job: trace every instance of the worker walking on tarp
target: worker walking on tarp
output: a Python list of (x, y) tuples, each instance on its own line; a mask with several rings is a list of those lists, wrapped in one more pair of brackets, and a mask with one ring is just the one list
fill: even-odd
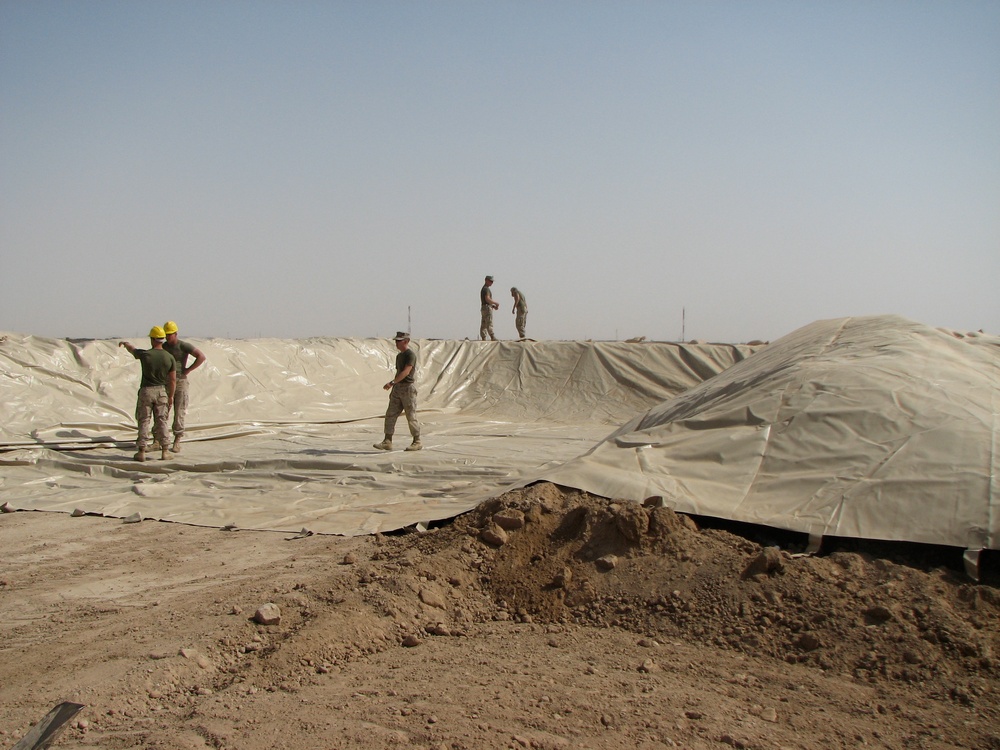
[(389, 402), (384, 419), (384, 440), (373, 445), (374, 448), (387, 451), (392, 449), (392, 440), (397, 419), (401, 413), (405, 413), (413, 441), (406, 451), (416, 451), (421, 449), (420, 425), (416, 418), (417, 404), (417, 392), (415, 381), (417, 358), (415, 352), (409, 348), (410, 338), (407, 332), (397, 332), (394, 341), (398, 352), (395, 362), (395, 374), (392, 380), (384, 385), (382, 389), (390, 391)]
[(150, 421), (153, 420), (153, 429), (162, 449), (161, 459), (165, 460), (169, 457), (167, 449), (169, 411), (174, 399), (177, 366), (174, 357), (163, 349), (166, 336), (161, 326), (154, 326), (149, 332), (151, 349), (139, 349), (124, 340), (118, 345), (124, 347), (141, 363), (141, 380), (137, 398), (136, 419), (138, 423), (137, 452), (133, 459), (142, 462), (146, 460), (146, 447), (151, 443)]
[(515, 287), (511, 287), (511, 294), (514, 300), (512, 309), (512, 313), (515, 314), (515, 325), (520, 339), (526, 339), (526, 322), (528, 307), (527, 309), (526, 299), (523, 294)]
[(485, 276), (485, 283), (481, 290), (481, 319), (480, 336), (481, 340), (491, 340), (496, 341), (493, 326), (493, 310), (498, 309), (500, 304), (493, 300), (490, 289), (494, 280), (492, 275)]
[[(174, 440), (171, 451), (179, 454), (181, 441), (185, 433), (185, 424), (186, 414), (189, 402), (188, 374), (205, 362), (206, 358), (202, 352), (192, 344), (178, 339), (178, 325), (172, 321), (168, 321), (163, 327), (166, 338), (163, 349), (174, 356), (177, 366), (177, 379), (173, 405), (174, 416), (172, 426)], [(189, 357), (193, 357), (194, 361), (189, 367), (187, 364)], [(165, 442), (161, 447), (166, 448)]]

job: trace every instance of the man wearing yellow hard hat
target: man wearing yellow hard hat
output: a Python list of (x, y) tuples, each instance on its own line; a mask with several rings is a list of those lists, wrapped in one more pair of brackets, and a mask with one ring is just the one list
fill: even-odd
[[(189, 395), (187, 375), (202, 364), (206, 359), (205, 355), (192, 344), (178, 339), (178, 325), (172, 321), (168, 321), (163, 327), (166, 339), (163, 349), (174, 356), (177, 366), (177, 385), (173, 405), (174, 416), (172, 426), (174, 441), (171, 449), (175, 453), (180, 452), (180, 444), (185, 432), (185, 421), (189, 400)], [(195, 360), (189, 367), (187, 363), (190, 356)]]
[(161, 459), (167, 459), (168, 421), (170, 408), (173, 402), (176, 382), (176, 362), (173, 356), (162, 349), (167, 335), (161, 327), (155, 325), (149, 332), (151, 349), (138, 349), (128, 342), (122, 340), (118, 345), (127, 349), (141, 364), (141, 380), (137, 398), (136, 419), (138, 423), (137, 452), (133, 459), (141, 462), (146, 460), (146, 448), (151, 443), (150, 421), (153, 420), (153, 431), (162, 448)]

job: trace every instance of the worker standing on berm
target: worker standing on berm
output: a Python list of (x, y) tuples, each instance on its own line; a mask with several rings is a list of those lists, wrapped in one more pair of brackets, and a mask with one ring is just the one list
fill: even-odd
[(512, 309), (512, 313), (515, 314), (515, 324), (520, 340), (526, 339), (526, 330), (527, 306), (526, 299), (521, 291), (515, 287), (511, 287), (511, 294), (514, 300)]
[(162, 449), (161, 459), (168, 459), (167, 441), (168, 437), (168, 419), (170, 408), (173, 402), (176, 383), (176, 362), (173, 356), (164, 350), (165, 333), (161, 327), (155, 325), (150, 331), (151, 349), (138, 349), (128, 342), (124, 341), (119, 342), (119, 346), (125, 347), (141, 364), (141, 380), (137, 398), (136, 419), (138, 423), (137, 452), (134, 456), (134, 460), (142, 462), (146, 460), (146, 448), (151, 441), (150, 423), (153, 419), (155, 435)]
[[(172, 427), (174, 439), (171, 451), (179, 454), (181, 441), (185, 433), (185, 421), (187, 408), (189, 403), (188, 374), (194, 370), (206, 361), (206, 356), (192, 344), (178, 339), (178, 325), (172, 321), (168, 321), (163, 327), (166, 338), (163, 349), (174, 356), (177, 364), (177, 373), (176, 388), (173, 404), (174, 415)], [(187, 366), (189, 356), (194, 357), (193, 365)], [(167, 444), (160, 444), (165, 448)]]
[(409, 349), (410, 335), (405, 332), (397, 332), (394, 341), (398, 352), (395, 362), (395, 374), (392, 380), (384, 385), (382, 389), (390, 391), (389, 404), (384, 419), (384, 441), (373, 445), (374, 448), (387, 451), (392, 449), (392, 439), (399, 414), (405, 412), (413, 442), (405, 451), (416, 451), (421, 449), (420, 425), (416, 418), (417, 402), (417, 392), (415, 381), (417, 359), (415, 351)]
[(493, 310), (498, 309), (500, 304), (493, 300), (490, 288), (494, 281), (493, 276), (487, 275), (483, 286), (480, 293), (481, 299), (481, 319), (480, 336), (481, 340), (486, 340), (487, 336), (491, 340), (496, 341), (493, 326)]

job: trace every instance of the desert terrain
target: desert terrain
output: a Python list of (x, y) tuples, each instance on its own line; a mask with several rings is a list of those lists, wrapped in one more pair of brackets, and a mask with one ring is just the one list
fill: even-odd
[(69, 748), (450, 748), (1000, 748), (1000, 598), (994, 558), (985, 556), (981, 583), (966, 578), (954, 549), (860, 543), (804, 557), (796, 540), (747, 527), (728, 528), (649, 504), (619, 503), (544, 482), (504, 494), (430, 530), (352, 537), (227, 530), (171, 523), (34, 511), (0, 513), (0, 636), (0, 746), (11, 747), (56, 703), (66, 700), (86, 704), (52, 745)]

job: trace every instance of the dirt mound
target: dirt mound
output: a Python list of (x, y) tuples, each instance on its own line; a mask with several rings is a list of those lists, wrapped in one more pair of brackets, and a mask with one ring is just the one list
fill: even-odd
[(976, 692), (978, 682), (1000, 675), (1000, 594), (995, 587), (971, 584), (962, 572), (944, 568), (926, 570), (861, 553), (837, 552), (828, 556), (796, 556), (720, 529), (699, 529), (693, 520), (668, 509), (607, 500), (542, 483), (489, 501), (456, 524), (477, 533), (491, 551), (481, 572), (502, 610), (519, 619), (616, 627), (660, 639), (684, 637), (744, 653), (812, 665), (869, 680), (939, 681), (951, 690)]

